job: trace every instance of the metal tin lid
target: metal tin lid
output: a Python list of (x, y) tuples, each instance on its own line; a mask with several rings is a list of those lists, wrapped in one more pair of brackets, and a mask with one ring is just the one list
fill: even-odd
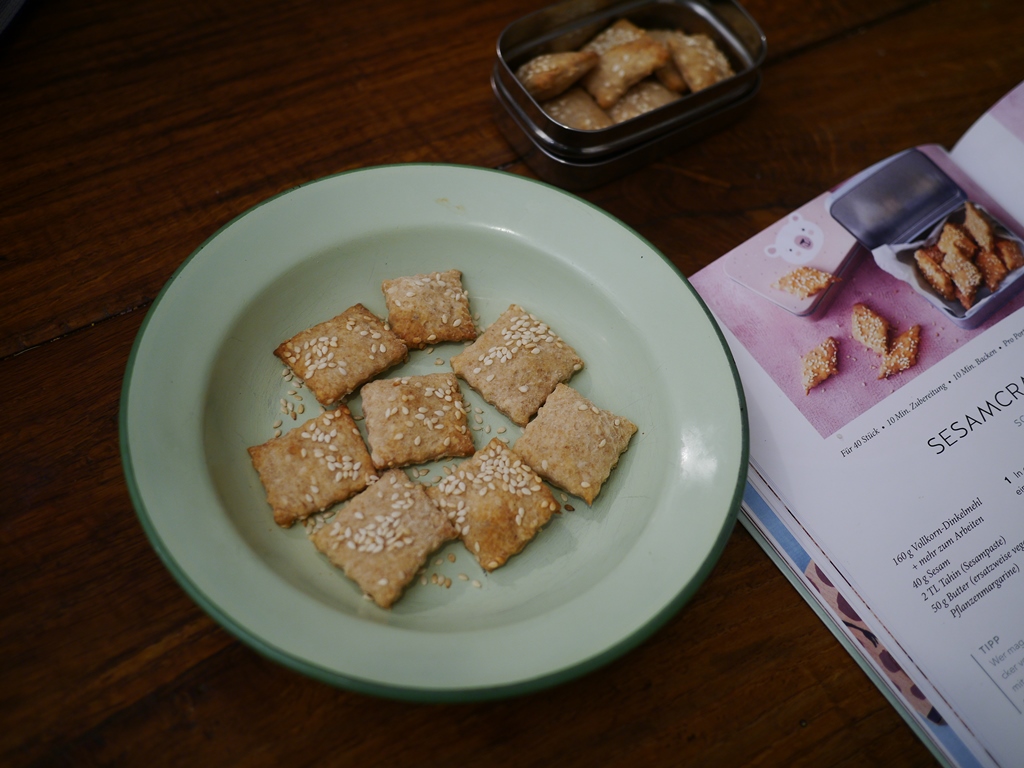
[(910, 242), (931, 226), (959, 208), (968, 198), (964, 191), (930, 159), (917, 149), (910, 149), (889, 158), (860, 173), (838, 188), (832, 198), (830, 208), (832, 216), (866, 247), (873, 250), (883, 245)]

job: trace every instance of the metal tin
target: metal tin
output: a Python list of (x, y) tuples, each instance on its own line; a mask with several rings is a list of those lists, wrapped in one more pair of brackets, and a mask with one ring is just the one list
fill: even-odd
[[(733, 0), (567, 0), (527, 16), (509, 25), (499, 37), (491, 81), (500, 129), (530, 167), (544, 179), (570, 189), (583, 189), (598, 185), (653, 159), (667, 150), (697, 140), (736, 118), (757, 92), (761, 81), (759, 69), (766, 52), (765, 37), (753, 19)], [(690, 34), (701, 32), (711, 37), (731, 61), (735, 75), (699, 92), (686, 94), (674, 102), (627, 121), (600, 130), (586, 131), (566, 127), (548, 116), (513, 74), (522, 64), (539, 54), (576, 49), (618, 18), (627, 18), (642, 28), (680, 28)]]

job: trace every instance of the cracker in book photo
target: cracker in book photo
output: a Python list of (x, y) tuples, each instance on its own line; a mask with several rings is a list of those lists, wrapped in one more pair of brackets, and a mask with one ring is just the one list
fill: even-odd
[(920, 325), (914, 325), (895, 338), (884, 358), (879, 371), (878, 378), (883, 379), (909, 369), (917, 363), (920, 341)]
[(791, 294), (800, 299), (806, 299), (819, 293), (840, 280), (837, 276), (815, 268), (806, 266), (801, 266), (787, 273), (777, 280), (773, 287)]
[(917, 249), (914, 254), (915, 262), (920, 273), (934, 290), (945, 300), (952, 301), (956, 299), (956, 288), (951, 277), (941, 266), (943, 255), (937, 246), (933, 246)]
[(572, 347), (561, 339), (547, 324), (514, 303), (466, 349), (451, 359), (452, 369), (487, 401), (520, 426), (525, 426), (557, 384), (569, 380), (585, 363)]
[(390, 608), (400, 597), (430, 556), (446, 542), (456, 538), (456, 531), (446, 516), (428, 496), (423, 485), (410, 480), (404, 472), (396, 469), (387, 471), (374, 483), (339, 510), (335, 517), (312, 536), (313, 545), (321, 552), (381, 608)]
[(1002, 282), (1009, 273), (1009, 271), (1003, 261), (995, 250), (984, 248), (979, 248), (975, 260), (975, 264), (981, 272), (983, 281), (988, 290), (994, 293), (998, 290)]
[(361, 304), (355, 304), (337, 316), (301, 332), (280, 344), (274, 352), (312, 392), (321, 405), (328, 406), (350, 394), (367, 381), (391, 367), (406, 360), (408, 355), (407, 345), (383, 321)]
[(363, 411), (373, 465), (379, 468), (392, 468), (428, 462), (447, 457), (471, 455), (475, 450), (468, 424), (466, 408), (456, 376), (450, 372), (389, 379), (378, 379), (365, 384), (361, 391)]
[(528, 425), (512, 447), (542, 477), (558, 487), (584, 500), (588, 505), (592, 505), (637, 430), (637, 426), (625, 417), (600, 408), (571, 387), (559, 383), (535, 417)]
[(834, 375), (838, 374), (838, 341), (833, 337), (829, 337), (806, 353), (801, 359), (801, 380), (806, 394)]
[(858, 303), (853, 306), (851, 314), (851, 325), (853, 337), (867, 348), (884, 356), (888, 350), (888, 345), (890, 324), (886, 319), (863, 303)]
[(968, 201), (964, 207), (965, 215), (963, 227), (980, 249), (991, 251), (995, 249), (995, 231), (992, 223), (986, 215), (972, 203)]
[(1024, 266), (1024, 254), (1019, 243), (1013, 240), (1005, 239), (998, 239), (995, 244), (997, 253), (998, 253), (1009, 271), (1013, 271)]
[(253, 464), (263, 485), (276, 523), (282, 527), (289, 527), (295, 522), (344, 500), (361, 491), (376, 478), (376, 472), (365, 444), (347, 406), (342, 405), (333, 411), (327, 411), (280, 436), (248, 449)]
[(460, 342), (476, 339), (476, 330), (470, 309), (468, 292), (464, 289), (461, 270), (451, 269), (443, 271), (396, 278), (382, 281), (382, 289), (388, 311), (388, 322), (392, 331), (410, 348), (418, 349), (444, 342)]
[(428, 493), (453, 524), (463, 542), (485, 571), (492, 571), (500, 567), (526, 546), (560, 509), (550, 490), (524, 460), (498, 438), (494, 438), (483, 448), (458, 466), (435, 486), (428, 487)]

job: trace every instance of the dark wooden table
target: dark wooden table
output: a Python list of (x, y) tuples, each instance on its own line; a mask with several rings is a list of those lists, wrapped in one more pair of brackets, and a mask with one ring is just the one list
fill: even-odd
[[(495, 127), (488, 80), (496, 39), (504, 27), (545, 0), (339, 2), (42, 0), (30, 3), (0, 41), (0, 376), (4, 395), (0, 439), (0, 763), (6, 765), (561, 765), (925, 765), (931, 755), (744, 530), (737, 527), (711, 576), (690, 603), (644, 644), (602, 669), (543, 693), (485, 704), (425, 705), (377, 699), (328, 687), (267, 661), (221, 629), (185, 595), (150, 547), (129, 501), (118, 446), (118, 400), (129, 349), (157, 292), (183, 260), (219, 227), (261, 200), (307, 181), (351, 168), (406, 161), (459, 162), (531, 176)], [(733, 127), (582, 196), (639, 231), (689, 275), (830, 186), (896, 151), (927, 141), (949, 146), (981, 113), (1024, 77), (1024, 5), (1017, 0), (806, 0), (748, 0), (770, 43), (763, 86), (751, 110)]]

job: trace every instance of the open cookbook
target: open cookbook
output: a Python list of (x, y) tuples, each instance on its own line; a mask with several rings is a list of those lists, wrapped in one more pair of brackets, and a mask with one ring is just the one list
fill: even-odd
[(884, 160), (811, 201), (690, 278), (718, 321), (738, 365), (750, 412), (750, 472), (740, 519), (941, 762), (954, 766), (1021, 766), (1024, 756), (1024, 422), (1024, 88), (1022, 83), (979, 119), (950, 151), (934, 145), (914, 147)]

